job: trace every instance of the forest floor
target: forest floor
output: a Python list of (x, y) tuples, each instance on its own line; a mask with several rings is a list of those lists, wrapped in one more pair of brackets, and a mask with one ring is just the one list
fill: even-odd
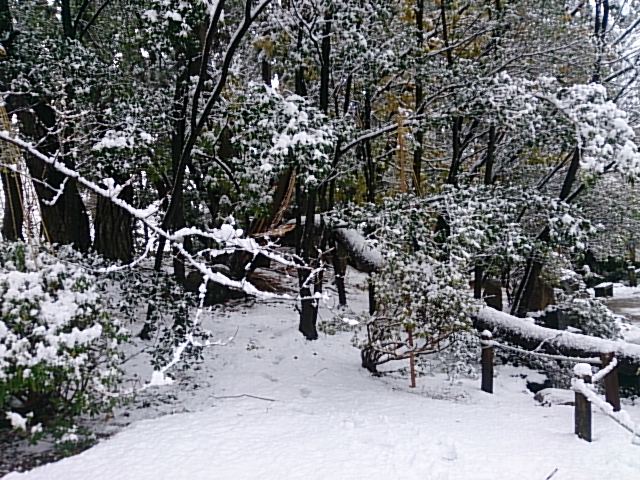
[[(542, 374), (520, 367), (497, 365), (493, 396), (480, 391), (478, 378), (449, 379), (444, 373), (432, 372), (419, 376), (417, 388), (409, 388), (405, 364), (391, 365), (383, 377), (373, 377), (360, 367), (359, 351), (351, 345), (352, 332), (323, 333), (318, 341), (306, 342), (297, 331), (297, 314), (290, 303), (279, 301), (251, 305), (239, 302), (214, 310), (205, 324), (221, 338), (235, 337), (228, 345), (205, 350), (203, 361), (193, 369), (177, 372), (174, 385), (149, 389), (139, 395), (134, 404), (117, 412), (104, 436), (117, 432), (81, 454), (22, 473), (10, 473), (3, 480), (95, 480), (346, 479), (575, 480), (603, 479), (636, 480), (640, 479), (640, 445), (634, 445), (630, 435), (598, 412), (594, 412), (592, 444), (579, 440), (573, 433), (573, 406), (542, 407), (526, 387), (527, 380), (540, 381)], [(365, 291), (356, 285), (363, 279), (352, 273), (350, 307), (356, 312), (365, 309)], [(143, 355), (137, 356), (130, 369), (144, 378), (151, 374)], [(633, 419), (640, 423), (640, 402), (623, 404)], [(333, 313), (325, 307), (321, 311), (321, 320), (328, 321)]]

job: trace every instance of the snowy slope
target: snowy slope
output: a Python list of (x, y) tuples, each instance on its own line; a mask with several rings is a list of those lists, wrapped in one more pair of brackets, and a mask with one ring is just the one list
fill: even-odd
[[(202, 410), (137, 422), (80, 455), (21, 474), (8, 474), (3, 480), (181, 480), (246, 479), (492, 479), (543, 480), (557, 468), (554, 480), (614, 478), (618, 480), (640, 480), (640, 447), (630, 444), (630, 435), (598, 413), (594, 413), (594, 441), (591, 445), (573, 436), (573, 408), (565, 406), (542, 407), (536, 404), (519, 371), (512, 367), (499, 367), (493, 396), (479, 391), (478, 380), (467, 380), (451, 386), (443, 376), (420, 377), (416, 390), (407, 387), (407, 380), (396, 374), (375, 379), (359, 366), (359, 354), (350, 344), (350, 335), (321, 336), (319, 341), (308, 343), (296, 332), (296, 314), (289, 305), (271, 303), (246, 312), (214, 316), (209, 326), (223, 337), (232, 334), (240, 327), (233, 344), (206, 352), (206, 367), (199, 372), (214, 377), (198, 379), (198, 371), (191, 373), (200, 384), (197, 403)], [(630, 414), (640, 421), (640, 407), (630, 407)]]

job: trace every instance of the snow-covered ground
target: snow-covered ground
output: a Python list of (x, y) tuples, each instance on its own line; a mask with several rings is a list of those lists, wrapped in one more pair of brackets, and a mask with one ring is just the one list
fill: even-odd
[[(273, 302), (250, 308), (241, 307), (211, 315), (208, 326), (223, 338), (236, 334), (232, 343), (205, 351), (205, 362), (173, 385), (144, 393), (148, 405), (161, 398), (165, 412), (183, 412), (135, 422), (110, 438), (76, 456), (23, 473), (10, 473), (3, 480), (89, 480), (336, 479), (382, 479), (541, 480), (640, 479), (640, 446), (631, 444), (630, 435), (604, 416), (594, 411), (594, 443), (582, 442), (573, 433), (573, 406), (540, 407), (526, 388), (526, 371), (508, 366), (498, 367), (493, 396), (479, 391), (479, 380), (465, 379), (452, 384), (442, 375), (419, 377), (417, 389), (409, 389), (407, 379), (396, 372), (380, 378), (371, 377), (359, 364), (359, 352), (350, 344), (351, 334), (324, 335), (316, 342), (306, 342), (297, 331), (297, 315), (290, 304)], [(636, 422), (640, 422), (640, 406), (625, 405)], [(159, 409), (148, 408), (130, 414), (136, 417)], [(357, 295), (354, 308), (362, 308), (363, 294)], [(325, 309), (321, 314), (326, 318), (331, 314)]]
[(622, 333), (625, 341), (632, 343), (640, 344), (640, 287), (631, 287), (620, 284), (614, 284), (614, 293), (613, 297), (605, 299), (607, 306), (615, 313), (625, 317), (628, 321), (621, 325), (622, 329)]

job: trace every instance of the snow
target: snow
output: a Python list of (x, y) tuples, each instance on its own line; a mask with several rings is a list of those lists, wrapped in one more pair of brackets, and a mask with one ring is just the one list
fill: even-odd
[(164, 386), (174, 384), (173, 379), (167, 376), (161, 371), (155, 370), (152, 374), (151, 378), (148, 384), (150, 386)]
[(632, 434), (631, 440), (635, 445), (640, 445), (640, 437), (638, 434), (640, 430), (638, 426), (632, 419), (627, 411), (623, 410), (614, 413), (613, 406), (599, 395), (586, 383), (580, 379), (574, 379), (572, 382), (572, 389), (577, 392), (582, 394), (592, 405), (596, 407), (608, 417)]
[[(613, 358), (609, 364), (604, 368), (603, 368), (596, 373), (592, 378), (592, 383), (596, 383), (603, 379), (612, 371), (617, 367), (618, 363), (617, 358)], [(575, 368), (574, 371), (575, 373)]]
[[(146, 390), (141, 394), (147, 401), (164, 394), (177, 396), (173, 409), (184, 412), (136, 422), (82, 454), (26, 472), (9, 474), (2, 480), (152, 480), (271, 479), (367, 479), (540, 480), (557, 468), (556, 479), (610, 478), (636, 480), (640, 471), (640, 450), (630, 442), (630, 435), (600, 413), (594, 411), (594, 443), (583, 442), (573, 435), (573, 408), (565, 406), (540, 407), (525, 387), (527, 376), (537, 378), (540, 374), (521, 368), (497, 365), (493, 396), (480, 391), (477, 378), (448, 382), (444, 373), (421, 376), (415, 389), (408, 388), (408, 379), (391, 370), (381, 378), (371, 377), (360, 365), (359, 352), (351, 346), (350, 333), (323, 336), (316, 342), (306, 342), (297, 331), (297, 313), (282, 299), (249, 309), (244, 303), (203, 316), (203, 322), (221, 338), (235, 337), (227, 346), (204, 350), (205, 362), (190, 372), (176, 371), (174, 385)], [(365, 290), (349, 297), (351, 309), (364, 309)], [(332, 314), (325, 306), (319, 314), (323, 320)], [(640, 407), (629, 406), (632, 416), (639, 417)], [(349, 269), (347, 277), (359, 275)], [(401, 363), (388, 368), (407, 367)]]
[(579, 363), (574, 366), (573, 371), (576, 376), (579, 377), (591, 376), (592, 374), (592, 370), (590, 365), (586, 363)]
[(27, 418), (23, 417), (19, 414), (15, 412), (7, 412), (6, 417), (9, 421), (12, 427), (12, 428), (21, 430), (26, 431)]
[(546, 388), (536, 393), (535, 398), (542, 406), (565, 405), (574, 405), (575, 396), (573, 391), (556, 388)]
[[(341, 242), (349, 252), (351, 260), (355, 262), (358, 269), (369, 271), (376, 271), (382, 268), (384, 261), (382, 252), (369, 241), (356, 229), (347, 227), (346, 224), (341, 223), (333, 226), (335, 234), (339, 242)], [(316, 214), (314, 218), (315, 225), (322, 226), (322, 215)], [(295, 224), (295, 219), (287, 221), (287, 224)], [(306, 217), (301, 219), (303, 225), (306, 221)]]
[(614, 298), (627, 298), (640, 297), (640, 288), (636, 287), (631, 287), (620, 284), (614, 284)]

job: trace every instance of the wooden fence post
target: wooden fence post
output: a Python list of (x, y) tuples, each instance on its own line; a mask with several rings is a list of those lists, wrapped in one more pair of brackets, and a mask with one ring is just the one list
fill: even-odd
[(413, 350), (414, 346), (413, 337), (412, 327), (407, 327), (408, 339), (408, 346), (410, 347), (411, 351), (409, 358), (410, 368), (410, 387), (415, 389), (416, 385), (416, 379), (415, 360), (415, 356)]
[[(617, 366), (604, 377), (603, 381), (605, 388), (605, 393), (606, 401), (612, 405), (614, 413), (621, 410), (619, 389), (618, 368)], [(605, 353), (600, 356), (602, 363), (602, 368), (606, 368), (614, 358), (614, 353)]]
[(481, 383), (481, 390), (488, 393), (493, 393), (493, 374), (494, 348), (492, 342), (492, 336), (491, 331), (485, 330), (481, 333), (481, 346), (482, 350), (481, 359), (482, 376)]
[[(575, 394), (575, 411), (574, 415), (575, 425), (575, 434), (580, 438), (590, 442), (592, 441), (591, 405), (587, 398), (582, 394), (576, 391)], [(574, 367), (574, 372), (576, 379), (583, 380), (586, 384), (590, 384), (592, 380), (590, 364), (580, 363)]]
[(633, 287), (637, 287), (637, 279), (635, 267), (633, 264), (632, 264), (627, 267), (628, 276), (629, 280), (629, 286)]

